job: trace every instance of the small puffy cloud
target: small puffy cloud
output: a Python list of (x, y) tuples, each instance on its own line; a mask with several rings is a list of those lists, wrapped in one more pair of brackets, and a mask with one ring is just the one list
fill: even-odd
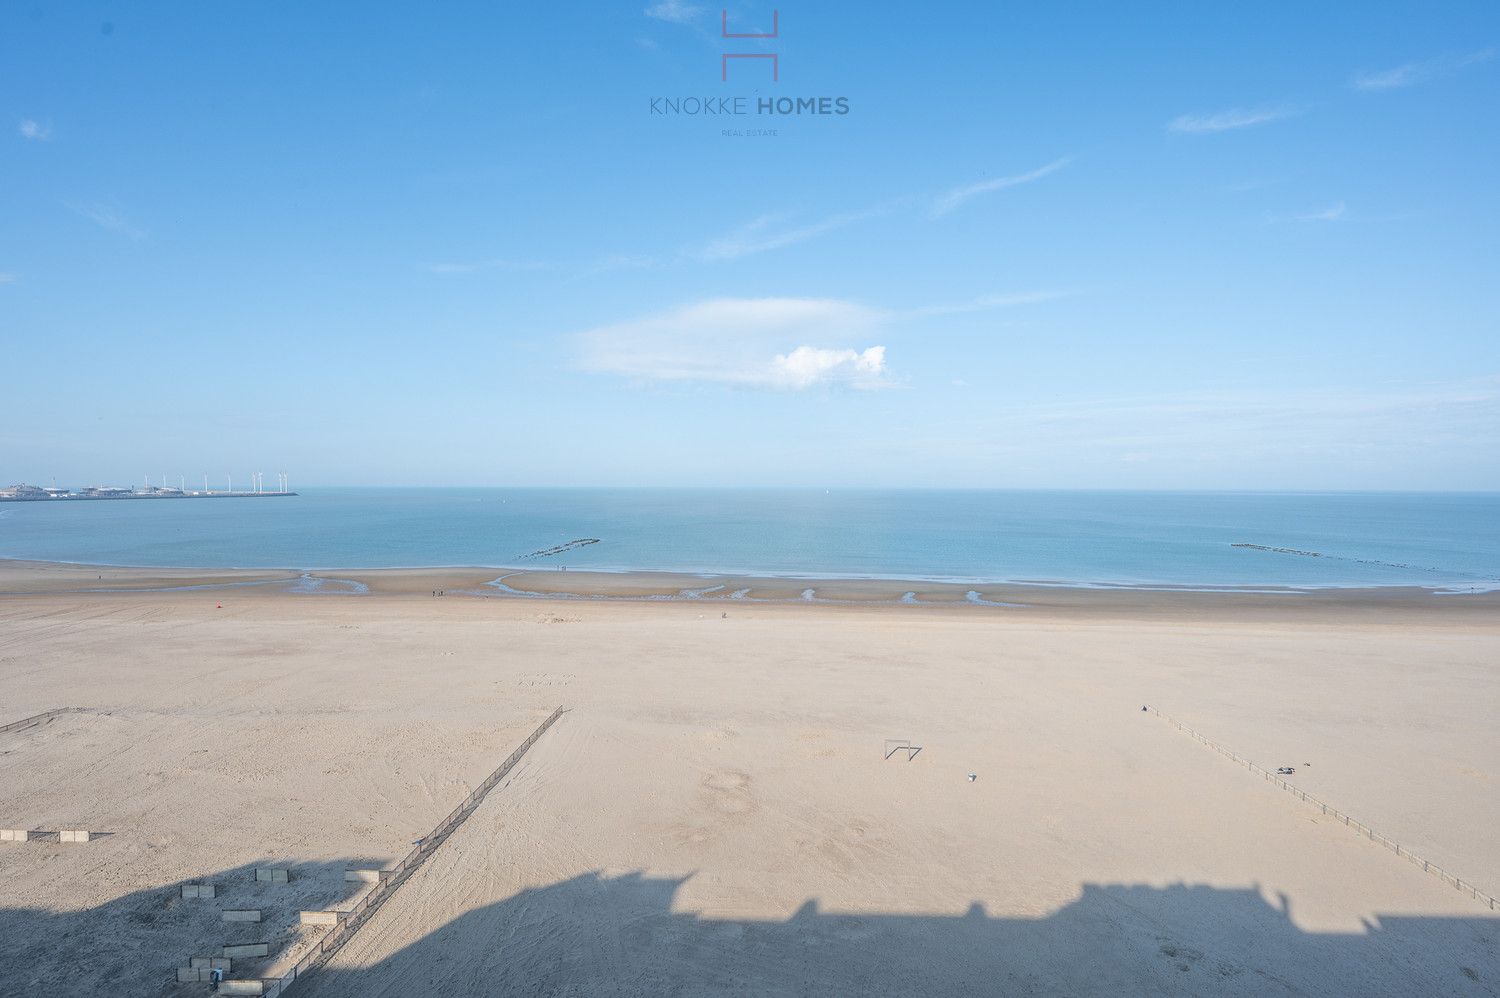
[(51, 126), (33, 119), (22, 119), (18, 129), (20, 136), (30, 141), (45, 141), (51, 139)]
[(647, 17), (674, 23), (686, 24), (694, 20), (703, 11), (700, 7), (677, 0), (663, 0), (645, 8), (644, 13)]
[(1208, 134), (1262, 125), (1291, 117), (1301, 113), (1300, 109), (1289, 106), (1276, 106), (1245, 109), (1233, 109), (1221, 112), (1181, 115), (1168, 123), (1167, 130), (1190, 134)]
[(854, 303), (832, 299), (782, 298), (721, 298), (690, 304), (623, 322), (597, 327), (577, 334), (582, 368), (647, 381), (674, 381), (727, 384), (747, 387), (800, 390), (828, 384), (869, 390), (888, 385), (884, 346), (855, 346), (849, 342), (870, 334), (887, 315)]
[(1467, 67), (1493, 58), (1495, 49), (1485, 49), (1459, 56), (1445, 56), (1420, 62), (1409, 63), (1383, 71), (1360, 74), (1353, 82), (1354, 89), (1364, 91), (1383, 91), (1408, 87), (1436, 78), (1456, 73)]
[(800, 389), (831, 381), (843, 381), (862, 387), (869, 387), (879, 383), (885, 373), (885, 347), (877, 345), (858, 352), (852, 349), (835, 350), (802, 345), (787, 354), (775, 356), (772, 367), (785, 387)]

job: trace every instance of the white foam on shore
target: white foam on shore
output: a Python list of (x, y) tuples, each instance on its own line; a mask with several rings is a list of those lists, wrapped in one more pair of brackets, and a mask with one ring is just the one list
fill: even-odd
[(355, 580), (319, 577), (304, 572), (298, 579), (286, 588), (285, 592), (301, 595), (361, 595), (368, 594), (370, 588), (366, 584)]
[(1009, 602), (995, 601), (984, 599), (977, 590), (971, 590), (965, 593), (965, 600), (971, 604), (987, 606), (1019, 608), (1026, 606), (1024, 604)]

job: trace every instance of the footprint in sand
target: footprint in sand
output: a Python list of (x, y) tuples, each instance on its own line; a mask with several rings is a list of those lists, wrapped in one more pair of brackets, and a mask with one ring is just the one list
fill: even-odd
[(675, 836), (683, 845), (696, 846), (715, 840), (728, 827), (756, 809), (751, 788), (751, 778), (743, 772), (731, 770), (708, 772), (700, 782), (702, 806), (672, 829)]
[(752, 779), (746, 774), (738, 771), (727, 770), (710, 773), (701, 782), (712, 807), (721, 813), (726, 815), (743, 814), (753, 811), (755, 806), (750, 789)]

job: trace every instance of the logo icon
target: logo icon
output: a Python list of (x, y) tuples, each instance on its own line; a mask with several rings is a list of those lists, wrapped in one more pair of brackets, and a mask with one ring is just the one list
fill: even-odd
[[(721, 53), (721, 81), (727, 82), (729, 60), (770, 60), (771, 64), (773, 82), (779, 82), (779, 53)], [(721, 9), (721, 37), (727, 39), (772, 39), (779, 38), (779, 10), (773, 10), (773, 22), (771, 32), (739, 32), (731, 33), (728, 28), (727, 17), (727, 9)]]

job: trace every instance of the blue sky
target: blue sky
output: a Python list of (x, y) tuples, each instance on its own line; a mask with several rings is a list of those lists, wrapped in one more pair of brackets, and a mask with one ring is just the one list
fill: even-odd
[[(7, 415), (0, 423), (0, 479), (69, 485), (286, 470), (300, 484), (587, 484), (1340, 489), (1500, 489), (1500, 131), (1500, 9), (1492, 5), (929, 4), (916, 8), (745, 2), (726, 9), (731, 32), (779, 31), (775, 39), (722, 39), (719, 7), (682, 1), (583, 5), (5, 4), (0, 15), (0, 327)], [(846, 98), (846, 115), (653, 115), (651, 98)], [(724, 53), (777, 55), (775, 82), (767, 59), (720, 63)]]

